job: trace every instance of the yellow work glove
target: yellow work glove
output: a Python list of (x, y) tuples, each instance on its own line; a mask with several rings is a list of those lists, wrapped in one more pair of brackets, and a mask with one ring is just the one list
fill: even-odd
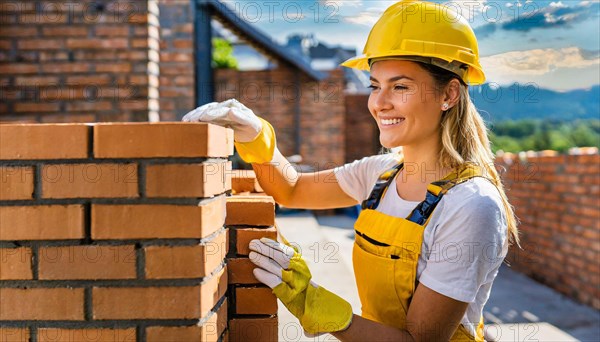
[(298, 252), (291, 247), (267, 238), (250, 241), (250, 260), (258, 266), (253, 273), (257, 279), (271, 288), (273, 292), (293, 315), (298, 318), (305, 331), (311, 334), (334, 332), (346, 329), (351, 323), (353, 314), (351, 306), (348, 302), (311, 281), (312, 276), (306, 263)]
[(275, 133), (271, 125), (265, 120), (258, 117), (247, 107), (235, 99), (231, 99), (220, 103), (215, 102), (204, 105), (189, 112), (183, 117), (182, 121), (187, 122), (204, 122), (218, 125), (233, 129), (234, 133), (235, 146), (241, 158), (248, 163), (266, 163), (272, 161), (276, 145), (276, 140)]

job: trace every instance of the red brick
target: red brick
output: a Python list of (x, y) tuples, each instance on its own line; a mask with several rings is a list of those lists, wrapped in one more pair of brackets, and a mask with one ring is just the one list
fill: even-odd
[(43, 26), (42, 29), (42, 34), (45, 36), (51, 36), (49, 41), (53, 41), (54, 36), (66, 36), (70, 37), (83, 36), (87, 36), (88, 32), (88, 27), (84, 26)]
[(110, 75), (103, 74), (97, 75), (94, 74), (90, 75), (76, 75), (72, 76), (67, 74), (66, 83), (68, 85), (105, 85), (110, 84), (111, 80)]
[(88, 123), (95, 122), (96, 120), (95, 114), (66, 114), (68, 115), (62, 114), (57, 115), (43, 115), (40, 120), (45, 123)]
[(19, 63), (9, 63), (5, 64), (0, 64), (0, 74), (31, 74), (39, 72), (39, 65), (35, 64)]
[(34, 175), (33, 167), (12, 167), (0, 166), (0, 200), (23, 200), (32, 199), (33, 195), (34, 187), (33, 181)]
[(231, 162), (219, 161), (217, 162), (208, 162), (201, 164), (167, 164), (151, 165), (147, 167), (146, 178), (146, 192), (148, 197), (211, 197), (223, 193), (227, 190), (227, 181), (228, 171), (231, 167)]
[(212, 240), (201, 245), (189, 246), (176, 246), (172, 247), (162, 246), (152, 246), (145, 248), (145, 262), (146, 266), (145, 273), (147, 279), (189, 278), (199, 278), (204, 277), (212, 273), (224, 260), (228, 250), (227, 230), (225, 230)]
[(0, 32), (0, 36), (5, 37), (33, 37), (37, 36), (37, 27), (25, 27), (21, 25), (15, 26), (5, 25)]
[(42, 206), (11, 206), (3, 207), (0, 211), (0, 240), (50, 240), (73, 239), (80, 239), (84, 237), (83, 218), (83, 205), (44, 205)]
[(118, 329), (73, 329), (51, 328), (40, 328), (37, 330), (38, 334), (38, 342), (45, 342), (70, 341), (79, 341), (83, 342), (90, 341), (108, 341), (131, 342), (136, 342), (136, 328)]
[(57, 86), (59, 83), (59, 78), (52, 76), (17, 76), (15, 79), (15, 86), (46, 86), (50, 85)]
[(113, 49), (128, 48), (128, 40), (124, 38), (112, 38), (108, 39), (88, 38), (68, 38), (66, 44), (67, 48), (72, 49), (104, 49), (108, 48)]
[[(213, 308), (216, 303), (225, 293), (227, 284), (226, 274), (223, 270), (208, 282), (200, 286), (168, 287), (151, 287), (127, 288), (123, 287), (105, 288), (97, 287), (93, 288), (93, 318), (97, 320), (108, 319), (201, 319)], [(224, 286), (219, 283), (224, 283)]]
[(271, 228), (254, 228), (236, 229), (236, 251), (238, 255), (247, 255), (250, 253), (249, 244), (251, 240), (255, 239), (259, 239), (265, 237), (275, 240), (277, 239), (277, 230), (273, 227)]
[(95, 28), (95, 34), (98, 36), (107, 36), (111, 37), (124, 36), (129, 36), (130, 26), (126, 25), (118, 26), (104, 26), (96, 25)]
[(35, 102), (33, 103), (15, 103), (14, 108), (15, 112), (19, 113), (26, 112), (55, 112), (59, 111), (60, 107), (59, 103), (53, 103)]
[(74, 62), (70, 62), (66, 63), (50, 63), (42, 64), (42, 71), (46, 73), (71, 73), (86, 72), (90, 71), (90, 68), (92, 64), (88, 63)]
[(227, 218), (225, 224), (229, 226), (239, 225), (262, 226), (273, 226), (275, 223), (275, 203), (272, 197), (266, 196), (233, 196), (227, 198)]
[(132, 279), (136, 278), (136, 257), (135, 246), (97, 246), (90, 245), (86, 246), (44, 247), (39, 248), (38, 256), (39, 279), (48, 280), (91, 279)]
[(229, 340), (232, 342), (243, 342), (274, 341), (278, 341), (278, 321), (277, 317), (271, 317), (267, 318), (253, 318), (249, 319), (235, 318), (229, 321)]
[(232, 170), (232, 189), (234, 193), (251, 192), (249, 193), (264, 192), (257, 180), (255, 172), (252, 170)]
[(260, 282), (254, 277), (253, 272), (254, 268), (257, 266), (247, 258), (232, 258), (227, 260), (228, 270), (229, 271), (228, 278), (230, 284), (260, 284)]
[(21, 247), (23, 248), (0, 248), (0, 280), (25, 280), (32, 279), (31, 259), (32, 255), (31, 248)]
[[(80, 288), (71, 289), (63, 288), (31, 288), (27, 289), (7, 288), (0, 288), (0, 320), (84, 320), (84, 290)], [(24, 303), (35, 303), (35, 305), (24, 305)]]
[(88, 127), (83, 124), (43, 124), (37, 125), (25, 124), (5, 124), (0, 126), (0, 160), (13, 159), (63, 159), (86, 158), (88, 149)]
[(171, 158), (180, 157), (226, 157), (232, 154), (230, 147), (228, 129), (215, 125), (199, 123), (120, 123), (118, 124), (98, 124), (94, 126), (94, 154), (96, 158), (144, 158), (167, 157)]
[(44, 165), (42, 168), (42, 194), (43, 198), (131, 198), (138, 197), (138, 181), (137, 164), (58, 164), (56, 165)]
[(212, 314), (201, 326), (171, 327), (157, 326), (159, 327), (150, 327), (146, 329), (147, 342), (153, 342), (176, 341), (192, 341), (215, 342), (217, 341), (227, 326), (227, 304), (225, 301), (216, 312)]
[(0, 341), (5, 342), (30, 342), (30, 333), (29, 328), (16, 328), (0, 327)]
[(93, 288), (93, 318), (97, 320), (111, 319), (201, 319), (199, 307), (200, 303), (200, 288), (197, 286), (187, 286), (185, 287), (152, 287), (130, 288), (119, 287), (111, 288), (103, 288), (97, 287)]
[(26, 39), (18, 41), (18, 50), (58, 50), (64, 48), (64, 41), (60, 39)]
[(116, 63), (112, 62), (114, 63), (100, 63), (96, 64), (95, 69), (96, 73), (130, 73), (132, 69), (132, 67), (131, 63), (127, 62)]
[(180, 40), (176, 39), (172, 41), (173, 45), (174, 48), (179, 49), (192, 49), (193, 47), (193, 41), (191, 40), (183, 39), (185, 40), (178, 39)]
[[(113, 102), (109, 101), (75, 101), (66, 103), (66, 112), (92, 112), (105, 111), (109, 111), (113, 109)], [(68, 115), (73, 115), (72, 113)]]
[(223, 227), (225, 212), (224, 196), (214, 199), (197, 206), (165, 205), (110, 205), (92, 204), (92, 226), (91, 230), (93, 239), (142, 239), (165, 238), (203, 238), (213, 233)]
[(277, 314), (277, 299), (270, 288), (266, 287), (254, 287), (250, 288), (242, 287), (235, 288), (236, 296), (236, 314), (259, 314), (272, 315)]

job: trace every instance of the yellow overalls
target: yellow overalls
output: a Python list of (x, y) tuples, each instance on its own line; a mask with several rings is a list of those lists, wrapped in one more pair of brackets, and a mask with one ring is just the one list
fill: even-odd
[[(393, 178), (404, 167), (402, 162), (380, 176), (368, 199), (362, 203), (362, 211), (355, 224), (355, 241), (353, 249), (353, 262), (358, 291), (362, 306), (362, 317), (390, 326), (405, 329), (407, 311), (418, 282), (416, 278), (417, 266), (423, 239), (423, 233), (436, 206), (447, 191), (454, 186), (475, 177), (481, 177), (481, 169), (473, 166), (464, 166), (453, 172), (441, 180), (429, 184), (426, 199), (417, 206), (407, 218), (394, 217), (375, 210)], [(476, 330), (477, 336), (472, 337), (461, 323), (450, 341), (483, 341), (483, 316)]]

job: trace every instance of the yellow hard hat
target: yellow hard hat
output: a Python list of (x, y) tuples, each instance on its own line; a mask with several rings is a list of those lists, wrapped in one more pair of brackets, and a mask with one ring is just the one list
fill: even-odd
[(387, 9), (371, 30), (362, 55), (347, 60), (342, 65), (348, 67), (368, 71), (373, 61), (384, 59), (402, 59), (430, 63), (451, 71), (457, 74), (467, 84), (476, 85), (485, 82), (485, 76), (479, 60), (479, 50), (475, 34), (465, 18), (448, 6), (424, 1), (407, 0), (398, 2)]

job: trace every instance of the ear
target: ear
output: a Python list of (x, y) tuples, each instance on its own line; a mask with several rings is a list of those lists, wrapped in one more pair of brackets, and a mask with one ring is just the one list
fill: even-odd
[(450, 108), (454, 107), (458, 102), (460, 98), (460, 89), (461, 85), (459, 79), (453, 78), (448, 84), (445, 89), (443, 96), (443, 100), (440, 106), (444, 103), (448, 104)]

